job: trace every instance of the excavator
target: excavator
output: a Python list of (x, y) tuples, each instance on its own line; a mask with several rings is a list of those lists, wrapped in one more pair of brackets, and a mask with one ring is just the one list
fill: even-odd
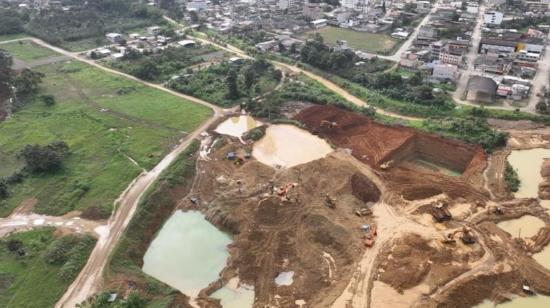
[(463, 226), (462, 228), (449, 233), (448, 233), (442, 241), (443, 243), (448, 244), (452, 244), (456, 243), (455, 236), (458, 235), (464, 244), (468, 245), (473, 244), (476, 242), (476, 238), (471, 229), (472, 228), (466, 227), (468, 226)]
[(337, 122), (333, 122), (325, 120), (322, 120), (319, 127), (324, 128), (332, 129), (337, 127), (338, 126)]

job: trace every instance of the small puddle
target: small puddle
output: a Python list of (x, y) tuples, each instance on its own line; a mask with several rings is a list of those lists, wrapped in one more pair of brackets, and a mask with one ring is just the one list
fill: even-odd
[(218, 126), (215, 130), (217, 133), (222, 134), (228, 135), (236, 137), (241, 137), (243, 134), (252, 129), (262, 125), (262, 122), (256, 121), (253, 117), (246, 115), (237, 116), (231, 117), (220, 124)]
[(512, 151), (508, 157), (508, 161), (516, 171), (521, 182), (519, 190), (514, 194), (516, 198), (534, 198), (538, 197), (538, 186), (543, 180), (540, 173), (544, 158), (550, 158), (550, 149), (539, 149), (521, 150)]
[(488, 300), (485, 301), (481, 304), (474, 307), (476, 308), (491, 308), (495, 307), (502, 308), (527, 308), (525, 307), (534, 308), (545, 308), (550, 307), (550, 297), (546, 296), (539, 295), (535, 296), (523, 297), (518, 297), (508, 302), (501, 304), (495, 306), (494, 303)]
[(293, 282), (294, 271), (288, 271), (286, 272), (281, 272), (275, 279), (275, 283), (279, 286), (290, 286)]
[(523, 238), (535, 236), (539, 230), (545, 226), (545, 222), (536, 217), (530, 215), (526, 215), (519, 218), (500, 222), (496, 225), (500, 228), (509, 233), (514, 237), (523, 237)]
[(222, 232), (205, 219), (204, 215), (196, 211), (184, 212), (177, 210), (167, 221), (149, 247), (143, 259), (143, 271), (149, 275), (167, 284), (193, 298), (197, 296), (200, 290), (208, 286), (208, 284), (218, 279), (220, 271), (225, 267), (229, 254), (226, 247), (231, 243), (231, 238), (226, 234)]
[(291, 167), (318, 159), (322, 158), (333, 151), (329, 144), (324, 140), (308, 132), (293, 125), (284, 124), (270, 125), (266, 130), (265, 136), (254, 145), (252, 155), (259, 161), (267, 165), (272, 166)]
[(213, 293), (210, 297), (220, 299), (220, 302), (223, 308), (247, 308), (252, 307), (254, 303), (254, 299), (255, 295), (253, 286), (244, 285), (239, 283), (239, 278), (233, 278), (222, 288)]

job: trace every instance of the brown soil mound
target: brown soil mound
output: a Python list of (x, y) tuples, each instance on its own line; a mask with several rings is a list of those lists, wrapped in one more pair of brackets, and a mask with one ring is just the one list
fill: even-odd
[(352, 192), (355, 197), (364, 202), (377, 202), (380, 197), (380, 190), (376, 186), (369, 178), (362, 174), (356, 172), (351, 178), (351, 182)]
[(545, 159), (544, 161), (540, 172), (542, 177), (543, 177), (543, 181), (539, 184), (539, 188), (538, 193), (540, 198), (544, 200), (546, 200), (550, 199), (550, 159)]
[(427, 186), (425, 187), (419, 186), (421, 187), (416, 187), (405, 189), (402, 192), (403, 198), (410, 201), (426, 199), (437, 195), (443, 193), (440, 189), (432, 187)]

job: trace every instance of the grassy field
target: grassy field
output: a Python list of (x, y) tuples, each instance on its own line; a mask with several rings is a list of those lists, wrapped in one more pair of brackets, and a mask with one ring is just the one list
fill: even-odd
[(27, 62), (58, 55), (57, 53), (47, 48), (38, 45), (30, 41), (19, 41), (17, 42), (8, 43), (4, 44), (0, 44), (0, 48), (6, 50), (14, 57)]
[[(13, 164), (0, 164), (0, 176), (7, 176), (14, 171), (14, 164), (20, 163), (16, 156), (26, 144), (45, 144), (61, 139), (69, 145), (71, 154), (64, 160), (64, 168), (55, 174), (30, 175), (21, 183), (10, 186), (10, 197), (0, 203), (0, 216), (6, 216), (23, 201), (33, 197), (39, 199), (34, 211), (54, 215), (60, 215), (72, 210), (98, 210), (103, 218), (109, 215), (113, 202), (134, 178), (141, 172), (141, 168), (151, 169), (185, 133), (195, 129), (211, 115), (211, 109), (186, 101), (162, 91), (150, 88), (128, 79), (107, 73), (79, 62), (52, 64), (40, 67), (40, 71), (46, 74), (42, 86), (41, 94), (53, 94), (57, 102), (53, 107), (47, 107), (40, 101), (31, 102), (0, 125), (0, 162), (12, 162)], [(132, 163), (131, 158), (138, 163), (139, 167)]]
[(385, 34), (376, 34), (356, 31), (354, 30), (329, 26), (320, 29), (308, 32), (303, 36), (307, 37), (311, 37), (316, 33), (321, 34), (325, 42), (331, 45), (335, 45), (337, 40), (346, 40), (349, 47), (374, 53), (380, 53), (392, 49), (395, 44), (399, 41)]
[[(89, 236), (80, 235), (76, 236), (71, 235), (60, 238), (54, 238), (54, 228), (44, 228), (12, 235), (0, 241), (0, 307), (53, 307), (83, 266), (95, 244), (95, 239)], [(23, 243), (19, 251), (24, 252), (23, 257), (16, 251), (10, 251), (8, 243), (17, 241)], [(49, 257), (54, 250), (63, 251), (55, 262)]]

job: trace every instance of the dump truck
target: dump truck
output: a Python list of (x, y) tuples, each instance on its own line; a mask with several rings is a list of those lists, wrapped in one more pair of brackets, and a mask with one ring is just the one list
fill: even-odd
[(363, 243), (364, 243), (366, 247), (372, 247), (374, 244), (376, 239), (377, 233), (377, 228), (376, 224), (366, 224), (361, 227), (361, 229), (366, 232), (365, 233), (362, 237)]

